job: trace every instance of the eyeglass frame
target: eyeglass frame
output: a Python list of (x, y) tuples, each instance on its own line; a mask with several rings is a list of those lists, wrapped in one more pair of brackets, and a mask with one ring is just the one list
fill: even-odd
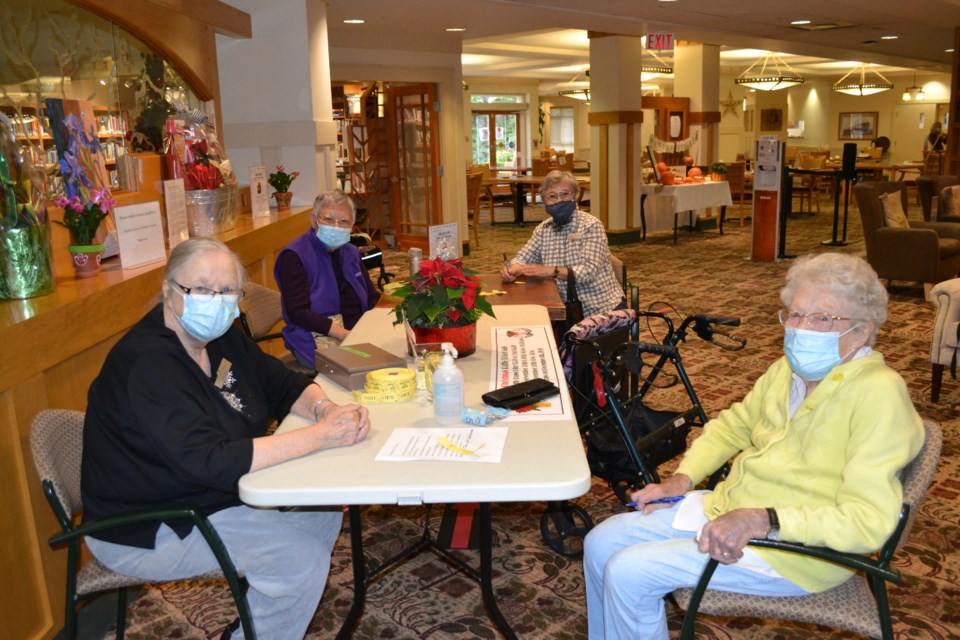
[[(213, 298), (219, 295), (226, 300), (235, 297), (237, 302), (243, 298), (245, 294), (244, 289), (228, 289), (224, 291), (215, 290), (203, 285), (199, 285), (192, 287), (187, 287), (171, 279), (169, 282), (179, 288), (184, 295), (191, 295), (202, 298), (208, 297)], [(192, 293), (198, 289), (203, 289), (210, 292), (210, 294), (200, 292)]]
[(577, 191), (572, 191), (568, 189), (564, 189), (564, 190), (556, 192), (545, 193), (541, 195), (541, 199), (546, 203), (551, 204), (562, 201), (571, 201), (575, 199), (577, 195)]
[(321, 211), (314, 219), (317, 225), (323, 224), (326, 226), (331, 226), (337, 228), (345, 228), (352, 229), (355, 223), (353, 220), (343, 220), (326, 217), (321, 218)]
[[(818, 311), (807, 313), (803, 313), (782, 306), (778, 311), (778, 320), (782, 326), (794, 328), (806, 327), (813, 328), (815, 331), (826, 332), (832, 331), (835, 321), (853, 321), (852, 317), (837, 316), (824, 311)], [(830, 319), (830, 325), (822, 329), (816, 329), (810, 320), (811, 316), (818, 316), (816, 315), (824, 316)], [(790, 314), (796, 313), (798, 321), (794, 323), (790, 323)]]

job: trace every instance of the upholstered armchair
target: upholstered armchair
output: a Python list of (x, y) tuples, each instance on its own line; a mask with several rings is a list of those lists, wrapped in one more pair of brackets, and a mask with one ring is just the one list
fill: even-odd
[(957, 332), (960, 321), (960, 278), (955, 278), (936, 284), (931, 292), (932, 302), (937, 311), (935, 319), (931, 348), (932, 376), (931, 401), (935, 403), (939, 401), (942, 380), (944, 369), (952, 365), (954, 357), (960, 356), (957, 352), (958, 340)]
[(944, 188), (949, 186), (960, 185), (960, 177), (952, 175), (925, 174), (917, 177), (916, 182), (918, 196), (925, 221), (931, 221), (933, 202), (936, 197), (938, 202), (936, 221), (960, 222), (960, 216), (943, 216), (943, 201), (939, 196)]
[(903, 211), (907, 210), (906, 186), (902, 183), (885, 181), (856, 183), (853, 190), (860, 211), (868, 261), (882, 280), (891, 281), (895, 280), (924, 283), (924, 297), (929, 300), (933, 284), (956, 277), (960, 269), (960, 224), (947, 222), (903, 222), (905, 226), (901, 227), (888, 224), (880, 196), (887, 193), (898, 194)]

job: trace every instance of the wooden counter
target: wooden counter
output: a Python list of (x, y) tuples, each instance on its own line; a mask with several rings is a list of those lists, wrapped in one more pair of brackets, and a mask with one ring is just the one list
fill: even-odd
[[(100, 276), (85, 280), (57, 275), (55, 293), (33, 299), (0, 301), (0, 471), (0, 571), (4, 584), (0, 607), (4, 637), (15, 639), (52, 638), (62, 625), (67, 552), (52, 550), (45, 540), (59, 529), (40, 487), (29, 449), (29, 428), (34, 415), (44, 408), (85, 409), (88, 386), (97, 374), (110, 348), (159, 299), (164, 263), (122, 271), (117, 257), (104, 262)], [(273, 287), (273, 266), (278, 251), (309, 227), (309, 208), (301, 208), (257, 220), (240, 214), (235, 229), (217, 236), (240, 255), (253, 281)], [(62, 252), (54, 251), (55, 262), (70, 259)]]

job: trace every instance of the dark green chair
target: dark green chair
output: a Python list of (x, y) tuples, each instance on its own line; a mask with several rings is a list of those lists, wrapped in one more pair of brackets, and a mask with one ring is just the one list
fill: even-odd
[(49, 544), (54, 547), (66, 544), (68, 551), (64, 637), (68, 640), (76, 640), (77, 605), (93, 596), (114, 590), (118, 591), (117, 627), (116, 638), (122, 640), (124, 636), (128, 588), (156, 582), (149, 580), (122, 575), (107, 568), (94, 558), (80, 567), (80, 542), (84, 536), (131, 524), (162, 520), (189, 519), (199, 529), (219, 562), (221, 570), (198, 576), (183, 576), (182, 579), (226, 579), (235, 601), (245, 637), (252, 640), (255, 636), (245, 593), (246, 583), (238, 573), (221, 539), (207, 518), (194, 509), (176, 508), (141, 511), (81, 525), (74, 525), (74, 518), (82, 509), (80, 485), (84, 419), (84, 412), (53, 409), (40, 412), (33, 420), (30, 435), (31, 450), (44, 492), (63, 531), (49, 538)]
[(675, 600), (686, 612), (680, 636), (681, 640), (693, 640), (697, 612), (732, 617), (747, 617), (791, 620), (842, 629), (873, 638), (894, 639), (886, 587), (887, 581), (898, 585), (901, 579), (898, 571), (890, 566), (893, 555), (905, 542), (921, 502), (934, 475), (939, 460), (943, 438), (942, 430), (937, 423), (925, 420), (926, 441), (921, 451), (902, 473), (903, 505), (897, 526), (880, 551), (871, 555), (838, 552), (831, 549), (781, 541), (751, 540), (749, 546), (784, 550), (831, 561), (857, 571), (856, 575), (841, 585), (820, 593), (793, 597), (758, 596), (706, 589), (718, 563), (714, 558), (709, 560), (695, 589), (679, 589), (673, 593)]

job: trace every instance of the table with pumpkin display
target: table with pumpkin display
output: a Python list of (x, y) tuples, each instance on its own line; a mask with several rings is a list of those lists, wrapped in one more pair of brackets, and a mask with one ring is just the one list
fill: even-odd
[(674, 243), (676, 243), (678, 216), (681, 212), (688, 212), (691, 230), (698, 218), (707, 220), (708, 216), (701, 216), (697, 213), (710, 208), (719, 207), (718, 228), (722, 235), (726, 207), (733, 204), (729, 184), (725, 181), (716, 182), (704, 181), (702, 182), (680, 183), (671, 185), (655, 184), (646, 184), (641, 186), (641, 217), (642, 239), (645, 240), (647, 231), (658, 231), (673, 228), (674, 234)]

